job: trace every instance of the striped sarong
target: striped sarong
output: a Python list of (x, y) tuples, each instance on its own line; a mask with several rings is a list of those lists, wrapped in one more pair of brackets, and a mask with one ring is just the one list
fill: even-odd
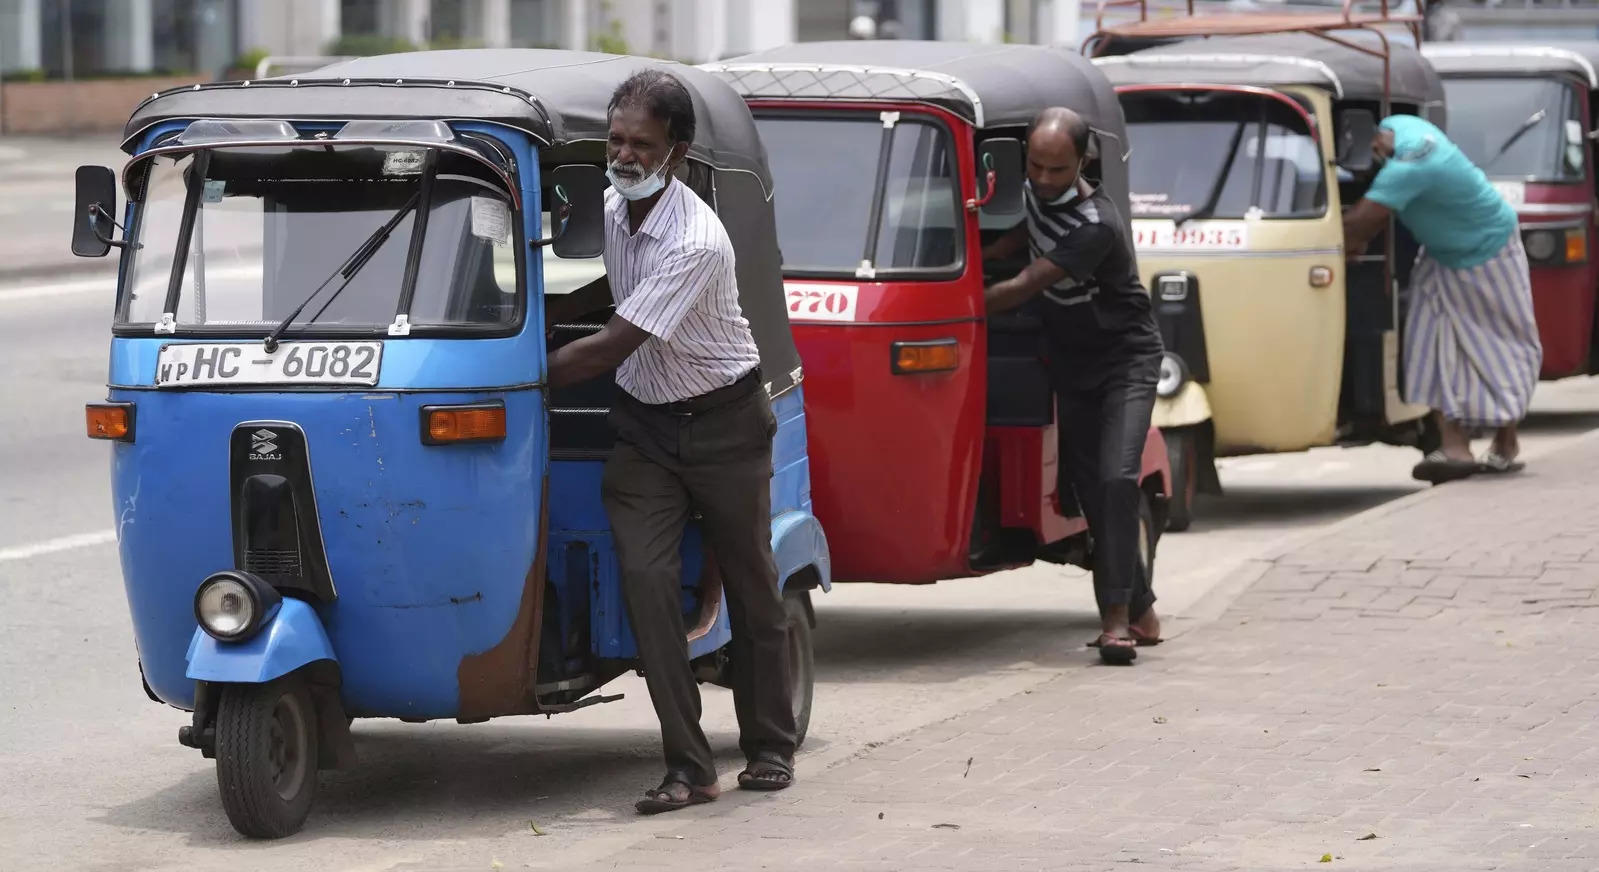
[(1408, 401), (1429, 406), (1462, 426), (1493, 428), (1520, 421), (1525, 415), (1540, 371), (1542, 352), (1534, 316), (1528, 265), (1519, 232), (1512, 232), (1508, 243), (1492, 259), (1471, 268), (1455, 269), (1439, 263), (1422, 251), (1412, 276), (1412, 298), (1404, 328), (1405, 396)]

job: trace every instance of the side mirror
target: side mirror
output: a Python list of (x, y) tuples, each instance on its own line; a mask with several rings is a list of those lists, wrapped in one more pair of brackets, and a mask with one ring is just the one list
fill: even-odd
[(1377, 135), (1377, 119), (1371, 111), (1366, 109), (1346, 109), (1338, 115), (1338, 125), (1336, 161), (1338, 166), (1357, 174), (1370, 170), (1375, 161), (1372, 151), (1372, 145)]
[(608, 183), (603, 169), (593, 164), (569, 164), (556, 167), (549, 174), (556, 201), (550, 204), (552, 219), (560, 223), (550, 241), (556, 256), (563, 258), (591, 258), (602, 254), (604, 249), (604, 192)]
[(120, 247), (126, 244), (112, 239), (111, 232), (116, 225), (113, 216), (116, 206), (116, 178), (112, 170), (102, 166), (85, 165), (76, 170), (76, 204), (71, 249), (73, 254), (80, 257), (104, 257), (114, 245)]
[(981, 208), (989, 214), (1004, 215), (1019, 213), (1023, 207), (1023, 186), (1025, 179), (1025, 163), (1022, 142), (1013, 138), (986, 139), (979, 145), (977, 157), (979, 169), (978, 199), (969, 204), (974, 208)]

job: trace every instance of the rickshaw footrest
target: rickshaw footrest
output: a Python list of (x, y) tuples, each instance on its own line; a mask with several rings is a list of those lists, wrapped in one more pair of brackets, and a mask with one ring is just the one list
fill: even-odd
[(616, 694), (608, 696), (593, 696), (584, 698), (570, 704), (554, 704), (548, 705), (540, 704), (540, 713), (550, 714), (565, 713), (588, 707), (594, 705), (618, 701), (624, 698), (625, 694)]

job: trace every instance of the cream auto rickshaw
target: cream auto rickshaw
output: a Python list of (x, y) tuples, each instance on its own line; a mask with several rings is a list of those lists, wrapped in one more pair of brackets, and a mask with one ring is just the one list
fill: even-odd
[(1340, 212), (1362, 195), (1374, 172), (1370, 146), (1378, 120), (1390, 113), (1419, 114), (1443, 125), (1443, 91), (1437, 75), (1413, 47), (1369, 31), (1283, 32), (1179, 41), (1095, 59), (1121, 95), (1129, 135), (1132, 221), (1141, 272), (1153, 296), (1166, 350), (1154, 420), (1166, 436), (1173, 479), (1169, 530), (1188, 527), (1195, 491), (1220, 493), (1214, 458), (1378, 441), (1400, 444), (1423, 444), (1425, 408), (1401, 401), (1401, 302), (1415, 248), (1402, 229), (1392, 230), (1361, 256), (1346, 260)]

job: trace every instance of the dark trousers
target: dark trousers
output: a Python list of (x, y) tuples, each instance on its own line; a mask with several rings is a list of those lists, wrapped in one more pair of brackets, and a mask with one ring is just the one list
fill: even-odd
[(734, 385), (673, 407), (644, 405), (623, 394), (610, 418), (619, 438), (605, 469), (602, 492), (620, 564), (622, 588), (650, 695), (660, 723), (667, 769), (700, 786), (715, 780), (713, 756), (700, 724), (701, 700), (690, 666), (682, 605), (680, 544), (690, 513), (698, 513), (707, 547), (719, 568), (728, 602), (732, 636), (729, 652), (736, 713), (745, 757), (767, 750), (792, 759), (797, 731), (790, 696), (785, 612), (770, 543), (770, 487), (775, 419), (759, 379), (747, 377)]
[(1111, 606), (1128, 605), (1131, 619), (1137, 620), (1156, 602), (1150, 581), (1141, 564), (1139, 537), (1140, 477), (1143, 451), (1154, 405), (1159, 356), (1137, 361), (1108, 377), (1097, 389), (1081, 390), (1057, 388), (1060, 487), (1063, 494), (1071, 487), (1088, 521), (1093, 545), (1093, 571), (1096, 599), (1102, 615)]

